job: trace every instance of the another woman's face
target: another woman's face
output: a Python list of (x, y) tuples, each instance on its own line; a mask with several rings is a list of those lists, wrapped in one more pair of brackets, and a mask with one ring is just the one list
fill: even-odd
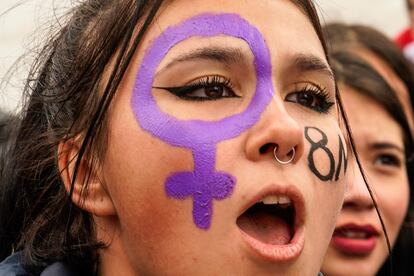
[[(340, 87), (345, 108), (347, 112), (357, 150), (367, 177), (376, 199), (390, 239), (391, 244), (394, 244), (407, 211), (409, 199), (409, 186), (406, 173), (404, 147), (402, 130), (398, 123), (387, 113), (383, 107), (373, 100), (346, 86)], [(345, 194), (344, 204), (323, 266), (323, 272), (327, 275), (375, 275), (387, 257), (388, 253), (384, 235), (374, 206), (359, 172), (355, 171), (355, 180), (351, 181)]]
[[(108, 153), (103, 165), (102, 178), (114, 207), (114, 217), (97, 219), (98, 230), (102, 221), (110, 222), (117, 229), (108, 249), (103, 251), (103, 261), (109, 256), (112, 268), (127, 274), (152, 275), (317, 275), (343, 201), (347, 152), (338, 124), (334, 82), (320, 42), (308, 18), (291, 1), (207, 1), (181, 0), (165, 6), (145, 36), (120, 87), (111, 109)], [(288, 164), (278, 163), (273, 155), (277, 145), (276, 155), (282, 160), (294, 159)]]

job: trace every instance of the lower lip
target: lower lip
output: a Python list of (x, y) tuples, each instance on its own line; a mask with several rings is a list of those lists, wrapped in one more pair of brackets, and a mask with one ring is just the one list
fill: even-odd
[(342, 252), (346, 254), (353, 255), (366, 255), (371, 253), (375, 248), (377, 241), (377, 237), (374, 236), (366, 239), (356, 239), (348, 238), (340, 236), (334, 236), (332, 239), (331, 244), (337, 249)]
[(299, 257), (304, 247), (305, 239), (303, 226), (295, 231), (295, 235), (289, 244), (283, 245), (275, 245), (264, 243), (252, 237), (241, 231), (243, 238), (247, 244), (256, 254), (265, 259), (272, 262), (285, 262), (293, 260)]

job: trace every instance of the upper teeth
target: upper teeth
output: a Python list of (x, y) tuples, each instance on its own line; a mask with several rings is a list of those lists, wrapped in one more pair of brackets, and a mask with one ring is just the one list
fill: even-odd
[(289, 205), (291, 204), (291, 200), (288, 196), (282, 195), (276, 196), (278, 195), (269, 195), (262, 199), (261, 202), (263, 202), (263, 204), (268, 204), (266, 205), (274, 204)]
[(344, 231), (343, 233), (343, 237), (344, 236), (351, 239), (362, 239), (367, 238), (367, 234), (363, 232), (348, 231)]

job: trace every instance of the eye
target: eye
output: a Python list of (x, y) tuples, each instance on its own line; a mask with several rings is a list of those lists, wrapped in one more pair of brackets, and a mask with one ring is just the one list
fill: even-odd
[(285, 101), (299, 104), (303, 106), (313, 110), (319, 113), (328, 113), (330, 109), (335, 103), (329, 101), (329, 95), (326, 90), (314, 84), (310, 85), (310, 84), (303, 88), (291, 93), (286, 96)]
[(224, 98), (240, 98), (233, 90), (231, 84), (231, 80), (220, 76), (216, 75), (214, 76), (208, 76), (198, 80), (191, 84), (185, 86), (173, 87), (153, 87), (153, 88), (166, 90), (169, 92), (182, 99), (192, 101), (199, 101), (216, 100)]
[(376, 165), (384, 166), (399, 167), (401, 166), (402, 162), (399, 157), (396, 156), (392, 154), (380, 154), (375, 158), (374, 163)]

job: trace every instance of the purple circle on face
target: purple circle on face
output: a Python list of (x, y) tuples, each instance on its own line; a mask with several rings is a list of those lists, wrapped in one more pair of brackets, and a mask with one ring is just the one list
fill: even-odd
[[(273, 97), (273, 89), (271, 81), (271, 60), (269, 51), (260, 32), (253, 26), (236, 14), (204, 14), (189, 19), (178, 25), (166, 29), (152, 44), (144, 57), (136, 78), (131, 103), (134, 114), (142, 128), (162, 140), (175, 146), (194, 149), (204, 144), (216, 144), (221, 141), (233, 138), (251, 127), (259, 120), (260, 116)], [(242, 112), (217, 121), (187, 120), (179, 120), (160, 110), (152, 94), (152, 86), (156, 69), (172, 47), (183, 41), (192, 37), (213, 37), (216, 36), (228, 36), (244, 40), (248, 45), (253, 53), (256, 76), (256, 87), (254, 96), (246, 110)]]

